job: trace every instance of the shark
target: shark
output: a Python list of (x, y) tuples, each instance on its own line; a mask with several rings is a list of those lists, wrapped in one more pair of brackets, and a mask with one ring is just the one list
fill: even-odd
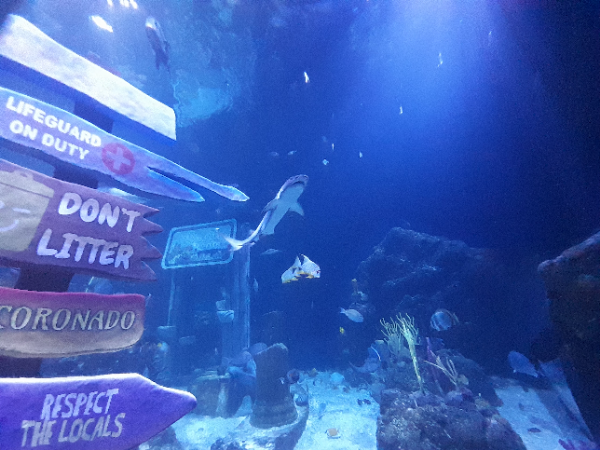
[(252, 245), (264, 235), (271, 235), (275, 233), (275, 228), (288, 212), (294, 212), (304, 216), (304, 212), (301, 206), (298, 202), (298, 199), (306, 187), (308, 180), (308, 175), (297, 175), (288, 179), (282, 186), (273, 200), (268, 203), (263, 210), (264, 215), (257, 228), (244, 240), (238, 240), (225, 236), (222, 237), (229, 243), (233, 251), (237, 251), (248, 245)]

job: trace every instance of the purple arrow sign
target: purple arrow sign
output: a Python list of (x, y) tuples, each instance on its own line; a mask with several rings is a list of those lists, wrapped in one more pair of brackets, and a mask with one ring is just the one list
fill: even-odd
[(15, 149), (29, 152), (34, 148), (49, 157), (108, 176), (124, 184), (146, 192), (178, 199), (199, 202), (204, 200), (200, 194), (169, 177), (185, 180), (193, 185), (205, 188), (231, 200), (244, 201), (249, 197), (234, 187), (218, 184), (184, 168), (167, 159), (112, 135), (76, 116), (61, 109), (8, 89), (0, 88), (0, 137), (19, 145)]
[(93, 353), (117, 351), (133, 345), (139, 340), (144, 330), (145, 298), (138, 294), (104, 295), (89, 293), (68, 293), (36, 292), (4, 288), (0, 288), (0, 354), (15, 357), (36, 357), (40, 358), (61, 357)]
[(0, 159), (0, 261), (5, 260), (13, 264), (28, 263), (47, 266), (58, 266), (96, 275), (141, 280), (153, 280), (157, 276), (142, 260), (160, 258), (160, 252), (146, 241), (144, 234), (162, 232), (161, 227), (145, 219), (145, 216), (156, 213), (156, 209), (78, 185), (58, 180), (4, 161)]
[(90, 377), (65, 377), (46, 379), (25, 378), (9, 379), (0, 379), (0, 446), (4, 449), (27, 449), (38, 447), (54, 449), (89, 450), (128, 450), (147, 440), (192, 410), (196, 404), (196, 398), (187, 392), (162, 387), (138, 374), (120, 374)]

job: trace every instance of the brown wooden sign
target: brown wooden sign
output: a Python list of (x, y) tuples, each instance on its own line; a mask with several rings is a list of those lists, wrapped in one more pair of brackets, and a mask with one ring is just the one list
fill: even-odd
[(145, 219), (147, 215), (154, 214), (158, 210), (82, 186), (57, 180), (0, 159), (0, 261), (8, 261), (10, 266), (28, 263), (45, 266), (58, 266), (79, 272), (97, 275), (139, 280), (153, 280), (157, 276), (142, 260), (161, 258), (161, 253), (147, 242), (143, 235), (162, 231), (161, 227)]
[(4, 288), (0, 288), (0, 354), (8, 356), (25, 358), (38, 357), (44, 358), (73, 356), (84, 354), (117, 351), (131, 346), (139, 340), (144, 330), (145, 297), (137, 294), (105, 295), (90, 293), (69, 293), (35, 292)]

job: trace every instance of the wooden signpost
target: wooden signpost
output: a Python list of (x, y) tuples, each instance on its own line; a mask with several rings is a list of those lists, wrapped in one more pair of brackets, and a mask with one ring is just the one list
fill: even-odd
[(43, 266), (57, 266), (84, 273), (128, 279), (152, 280), (156, 275), (142, 260), (160, 258), (160, 252), (146, 242), (144, 235), (162, 231), (161, 227), (145, 219), (146, 215), (155, 214), (157, 210), (82, 186), (57, 180), (7, 162), (0, 159), (0, 261), (7, 261), (7, 265), (28, 263)]
[(150, 193), (188, 201), (200, 202), (204, 200), (200, 194), (168, 176), (184, 180), (194, 185), (203, 187), (231, 200), (244, 201), (248, 199), (246, 195), (234, 187), (219, 184), (186, 169), (167, 159), (119, 138), (64, 110), (14, 91), (0, 87), (0, 137), (17, 145), (14, 149), (25, 151), (30, 155), (34, 149), (39, 155), (53, 162), (59, 161), (77, 166), (111, 178), (134, 188)]
[(88, 377), (66, 377), (46, 379), (26, 378), (0, 379), (0, 449), (63, 448), (74, 450), (129, 450), (146, 441), (195, 408), (196, 398), (187, 392), (162, 387), (137, 374), (123, 374)]
[(92, 353), (117, 351), (132, 346), (141, 338), (144, 329), (145, 297), (137, 294), (105, 295), (90, 293), (65, 293), (35, 292), (4, 288), (0, 288), (0, 354), (20, 358), (45, 358), (73, 356)]
[[(196, 189), (201, 186), (231, 200), (244, 201), (249, 198), (235, 187), (218, 184), (186, 169), (161, 156), (110, 134), (114, 120), (133, 129), (139, 126), (146, 134), (173, 142), (175, 138), (175, 115), (173, 110), (58, 43), (21, 17), (9, 16), (0, 31), (0, 77), (8, 70), (18, 79), (17, 90), (30, 83), (40, 84), (53, 94), (43, 98), (62, 106), (72, 104), (74, 113), (7, 88), (0, 87), (0, 145), (50, 162), (55, 168), (55, 179), (0, 159), (0, 264), (21, 267), (18, 289), (0, 288), (0, 357), (22, 363), (35, 359), (117, 351), (135, 344), (144, 332), (145, 297), (135, 294), (111, 295), (41, 291), (65, 291), (74, 272), (143, 282), (157, 278), (144, 261), (161, 257), (160, 252), (143, 237), (163, 230), (146, 218), (158, 210), (64, 180), (96, 186), (99, 178), (120, 183), (148, 193), (195, 202), (204, 201)], [(154, 436), (195, 407), (196, 399), (187, 392), (164, 388), (136, 374), (91, 377), (31, 378), (0, 378), (0, 449), (52, 448), (128, 450)], [(235, 235), (235, 222), (222, 222), (207, 230), (180, 229), (173, 235), (168, 257), (163, 262), (165, 268), (229, 262), (231, 257), (219, 234)], [(244, 285), (247, 290), (248, 264), (244, 265)], [(202, 248), (192, 240), (204, 235)], [(11, 375), (23, 376), (18, 367)]]
[(124, 122), (128, 127), (140, 127), (153, 137), (173, 142), (176, 137), (176, 118), (173, 109), (133, 87), (123, 79), (102, 68), (55, 41), (23, 17), (11, 14), (7, 16), (0, 35), (0, 62), (2, 66), (33, 82), (46, 84), (54, 91), (64, 93), (77, 100), (95, 104), (95, 109), (99, 109), (113, 120)]

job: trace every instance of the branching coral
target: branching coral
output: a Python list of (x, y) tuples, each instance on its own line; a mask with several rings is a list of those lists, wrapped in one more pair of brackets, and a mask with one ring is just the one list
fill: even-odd
[(451, 382), (455, 387), (455, 389), (459, 387), (459, 385), (468, 385), (468, 379), (463, 375), (459, 374), (455, 367), (454, 363), (450, 358), (446, 358), (445, 362), (438, 356), (436, 356), (436, 362), (424, 361), (434, 367), (435, 367), (446, 375)]
[(405, 319), (402, 315), (397, 315), (395, 320), (393, 317), (389, 323), (382, 319), (380, 322), (384, 328), (382, 331), (386, 338), (386, 342), (390, 351), (394, 356), (398, 357), (404, 348), (402, 340), (406, 340), (413, 364), (415, 372), (421, 392), (424, 392), (423, 383), (420, 373), (416, 351), (416, 346), (418, 343), (418, 330), (415, 326), (414, 319), (407, 315)]
[(399, 359), (406, 351), (406, 347), (404, 345), (404, 339), (402, 334), (400, 330), (400, 323), (391, 318), (389, 323), (384, 320), (386, 319), (381, 319), (380, 323), (383, 327), (382, 332), (385, 338), (385, 341), (390, 352), (395, 359)]
[(420, 374), (416, 352), (416, 345), (418, 342), (418, 330), (414, 324), (414, 319), (407, 315), (405, 319), (401, 316), (396, 316), (400, 324), (400, 330), (402, 334), (406, 340), (408, 344), (409, 350), (411, 355), (416, 376), (419, 383), (420, 391), (424, 394), (423, 382)]

